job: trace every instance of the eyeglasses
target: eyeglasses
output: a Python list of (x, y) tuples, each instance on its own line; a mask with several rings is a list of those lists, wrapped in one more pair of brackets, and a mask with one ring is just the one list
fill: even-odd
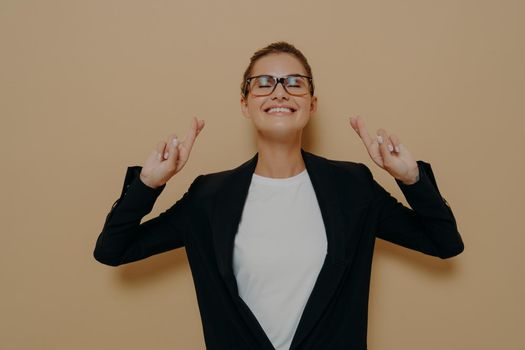
[(314, 89), (313, 80), (311, 77), (298, 74), (293, 74), (282, 77), (276, 77), (269, 75), (260, 75), (247, 78), (244, 85), (243, 93), (245, 97), (251, 92), (253, 96), (267, 96), (272, 94), (278, 84), (281, 83), (287, 93), (294, 96), (302, 96), (309, 93), (313, 96)]

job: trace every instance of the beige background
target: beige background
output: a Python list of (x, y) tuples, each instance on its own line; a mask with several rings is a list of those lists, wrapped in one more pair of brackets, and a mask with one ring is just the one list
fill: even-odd
[(320, 108), (306, 131), (304, 148), (325, 157), (366, 163), (383, 186), (407, 204), (392, 177), (374, 164), (348, 122), (348, 115), (362, 114), (372, 134), (380, 127), (398, 135), (416, 158), (432, 163), (440, 189), (454, 210), (466, 249), (462, 255), (443, 261), (378, 239), (373, 263), (368, 340), (370, 349), (525, 349), (523, 334), (525, 284), (523, 280), (524, 211), (523, 162), (525, 29), (523, 1), (270, 1), (38, 1), (2, 0), (0, 4), (0, 96), (2, 171), (2, 222), (0, 274), (0, 349), (205, 349), (193, 282), (183, 248), (116, 268), (97, 263), (91, 254), (109, 208), (119, 196), (127, 166), (142, 164), (152, 148), (172, 131), (183, 135), (194, 115), (207, 121), (185, 168), (172, 179), (145, 220), (154, 217), (180, 198), (196, 175), (233, 168), (256, 153), (251, 122), (241, 116), (238, 85), (252, 52), (275, 40), (288, 40), (304, 51), (313, 68)]

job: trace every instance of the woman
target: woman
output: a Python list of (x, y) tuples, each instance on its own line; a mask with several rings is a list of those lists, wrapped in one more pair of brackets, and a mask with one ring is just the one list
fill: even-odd
[(128, 168), (121, 196), (112, 207), (96, 244), (94, 257), (106, 265), (116, 266), (184, 246), (195, 284), (206, 344), (208, 349), (366, 349), (368, 292), (374, 243), (376, 237), (443, 259), (460, 254), (464, 248), (452, 211), (439, 191), (429, 163), (416, 161), (396, 136), (379, 129), (375, 138), (371, 137), (360, 117), (350, 118), (349, 123), (359, 136), (373, 161), (395, 179), (413, 209), (403, 206), (376, 182), (367, 166), (361, 163), (327, 159), (302, 150), (302, 132), (316, 110), (317, 103), (311, 69), (304, 55), (294, 45), (278, 41), (256, 52), (244, 74), (241, 90), (241, 109), (244, 116), (251, 119), (256, 130), (257, 154), (235, 169), (198, 176), (181, 199), (157, 217), (141, 224), (142, 217), (150, 212), (156, 199), (170, 178), (181, 170), (188, 160), (194, 141), (204, 126), (204, 121), (195, 118), (184, 139), (180, 141), (174, 133), (165, 141), (159, 142), (142, 167), (134, 166)]

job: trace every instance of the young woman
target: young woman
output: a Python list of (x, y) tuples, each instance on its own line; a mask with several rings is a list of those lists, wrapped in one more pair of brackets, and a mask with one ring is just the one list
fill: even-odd
[(415, 160), (397, 136), (378, 128), (376, 137), (370, 136), (361, 117), (350, 118), (349, 123), (360, 138), (374, 163), (393, 176), (412, 208), (405, 207), (376, 182), (367, 166), (361, 163), (327, 159), (302, 149), (302, 132), (316, 110), (317, 105), (311, 68), (303, 54), (290, 43), (276, 42), (258, 51), (252, 57), (242, 81), (240, 102), (243, 115), (251, 120), (256, 130), (257, 152), (252, 158), (234, 169), (197, 176), (183, 197), (159, 216), (141, 224), (142, 217), (149, 213), (168, 180), (181, 170), (188, 160), (194, 141), (204, 127), (204, 121), (195, 118), (182, 141), (175, 133), (158, 143), (143, 166), (128, 167), (121, 196), (113, 205), (97, 241), (93, 256), (103, 264), (117, 266), (185, 246), (195, 285), (207, 349), (366, 349), (368, 294), (374, 243), (376, 237), (443, 259), (462, 253), (464, 247), (452, 210), (440, 193), (429, 163)]

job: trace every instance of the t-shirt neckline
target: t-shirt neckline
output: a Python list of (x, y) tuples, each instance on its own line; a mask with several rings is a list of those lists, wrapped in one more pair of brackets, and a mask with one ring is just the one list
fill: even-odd
[(270, 184), (289, 184), (301, 181), (303, 178), (307, 176), (307, 169), (305, 168), (304, 170), (297, 174), (293, 176), (285, 178), (275, 178), (262, 176), (255, 173), (252, 174), (252, 181), (259, 183)]

